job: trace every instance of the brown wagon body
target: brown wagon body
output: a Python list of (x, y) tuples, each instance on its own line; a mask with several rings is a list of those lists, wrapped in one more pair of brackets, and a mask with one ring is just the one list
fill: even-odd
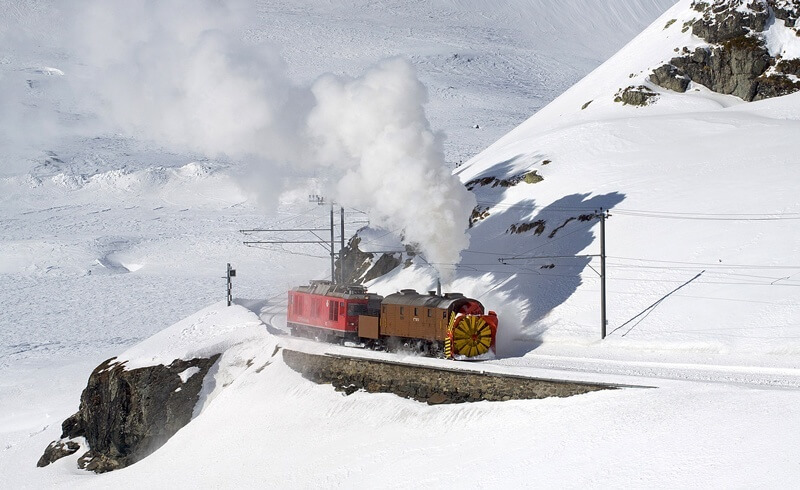
[(458, 293), (449, 293), (444, 296), (438, 296), (432, 293), (426, 295), (420, 294), (413, 290), (405, 290), (385, 297), (381, 305), (380, 326), (380, 335), (393, 337), (423, 339), (431, 341), (444, 341), (447, 335), (447, 330), (451, 314), (458, 310), (466, 303), (475, 301), (466, 298)]

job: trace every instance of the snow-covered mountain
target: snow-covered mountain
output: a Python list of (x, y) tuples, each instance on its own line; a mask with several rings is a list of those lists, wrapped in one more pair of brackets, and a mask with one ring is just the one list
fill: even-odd
[[(238, 229), (318, 226), (327, 219), (327, 209), (305, 201), (314, 188), (285, 192), (271, 211), (255, 206), (235, 155), (206, 156), (109, 125), (63, 81), (81, 69), (67, 49), (55, 49), (61, 28), (85, 13), (36, 1), (3, 3), (4, 40), (21, 49), (2, 54), (3, 145), (0, 286), (3, 311), (0, 368), (0, 480), (8, 486), (80, 485), (91, 486), (346, 486), (351, 487), (443, 485), (526, 486), (556, 482), (569, 486), (744, 485), (777, 486), (798, 478), (791, 450), (795, 446), (800, 312), (795, 302), (800, 245), (796, 228), (800, 205), (793, 195), (800, 100), (797, 94), (750, 102), (706, 88), (682, 55), (713, 63), (717, 42), (699, 37), (706, 8), (742, 12), (765, 5), (765, 26), (744, 32), (776, 62), (754, 77), (776, 73), (781, 61), (795, 59), (798, 39), (776, 7), (790, 9), (794, 2), (679, 2), (658, 18), (673, 1), (508, 2), (490, 9), (478, 1), (320, 3), (290, 0), (259, 3), (252, 25), (237, 31), (243, 46), (278, 45), (289, 82), (304, 87), (326, 70), (356, 76), (385, 56), (407, 55), (428, 89), (431, 126), (451, 135), (443, 149), (456, 174), (477, 199), (461, 263), (427, 263), (420, 258), (370, 283), (377, 293), (408, 287), (430, 289), (441, 274), (446, 288), (477, 297), (501, 316), (500, 359), (476, 368), (553, 378), (566, 375), (658, 388), (606, 391), (568, 399), (430, 407), (389, 395), (343, 394), (307, 382), (274, 357), (276, 343), (296, 342), (321, 353), (338, 348), (275, 338), (259, 322), (280, 328), (286, 288), (326, 274), (327, 258), (314, 246), (286, 251), (244, 248)], [(128, 349), (121, 357), (143, 364), (214, 350), (225, 353), (198, 416), (154, 454), (131, 467), (99, 477), (75, 470), (75, 456), (41, 469), (33, 467), (46, 443), (59, 437), (61, 421), (73, 413), (89, 372), (101, 361)], [(609, 339), (599, 342), (598, 213), (606, 209)], [(205, 306), (224, 297), (224, 263), (238, 267), (234, 296), (261, 300), (236, 307)], [(361, 250), (381, 250), (402, 245), (385, 230), (361, 231)], [(655, 18), (655, 23), (576, 85), (572, 85)], [(113, 64), (117, 77), (156, 72), (130, 64)], [(187, 52), (180, 36), (168, 35), (165, 57)], [(464, 480), (464, 468), (477, 458), (485, 463), (479, 476)], [(170, 6), (156, 12), (156, 26), (174, 25)], [(363, 225), (363, 214), (348, 214), (348, 235)], [(164, 63), (165, 80), (181, 72)], [(135, 45), (138, 36), (133, 28), (122, 37)], [(142, 20), (136, 8), (122, 23)], [(181, 33), (191, 38), (196, 28), (190, 22)], [(795, 83), (788, 64), (779, 72)], [(481, 437), (463, 435), (476, 426)], [(44, 121), (39, 134), (26, 131)]]
[[(800, 178), (796, 157), (800, 95), (796, 94), (747, 103), (739, 97), (717, 93), (692, 80), (683, 94), (654, 84), (654, 72), (681, 53), (712, 52), (717, 58), (731, 56), (693, 33), (706, 23), (726, 24), (725, 14), (757, 9), (765, 26), (739, 35), (756, 46), (763, 45), (769, 71), (795, 63), (800, 44), (793, 16), (787, 21), (776, 17), (771, 2), (716, 2), (712, 5), (682, 0), (621, 51), (542, 110), (456, 171), (477, 196), (476, 220), (471, 231), (472, 242), (456, 269), (455, 287), (483, 297), (489, 304), (503, 304), (502, 316), (518, 326), (512, 337), (549, 347), (591, 344), (591, 349), (674, 349), (682, 352), (779, 354), (796, 352), (800, 313), (795, 302), (800, 246), (796, 224), (800, 213), (793, 186)], [(586, 256), (599, 254), (599, 220), (589, 217), (601, 209), (610, 210), (607, 228), (608, 340), (593, 345), (600, 333), (599, 258)], [(413, 280), (424, 268), (399, 270), (387, 288)], [(633, 92), (648, 94), (642, 105), (631, 104), (620, 95), (630, 86)], [(795, 75), (781, 75), (794, 84)], [(718, 45), (730, 46), (729, 38)]]

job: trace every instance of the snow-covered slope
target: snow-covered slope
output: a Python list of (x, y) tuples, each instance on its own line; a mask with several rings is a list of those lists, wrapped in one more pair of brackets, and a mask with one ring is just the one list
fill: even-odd
[[(11, 486), (155, 487), (224, 487), (306, 488), (310, 487), (387, 488), (449, 487), (465, 479), (465, 464), (470, 486), (506, 488), (557, 484), (568, 487), (664, 486), (691, 487), (701, 482), (722, 486), (781, 486), (797, 477), (798, 470), (791, 451), (800, 423), (792, 414), (799, 398), (796, 390), (768, 390), (719, 384), (677, 382), (638, 377), (571, 375), (577, 379), (644, 384), (654, 387), (601, 391), (571, 398), (430, 406), (390, 394), (344, 393), (308, 381), (284, 364), (278, 346), (310, 353), (346, 353), (349, 349), (298, 339), (272, 337), (246, 308), (217, 303), (176, 324), (120, 356), (138, 366), (144, 362), (225, 350), (209, 385), (215, 388), (201, 394), (199, 414), (156, 452), (128, 468), (100, 475), (75, 470), (77, 453), (38, 470), (30, 462), (48, 441), (51, 430), (29, 436), (32, 441), (0, 459), (3, 476), (18, 475), (20, 479), (10, 479)], [(524, 373), (547, 378), (564, 377), (564, 373), (530, 368)], [(498, 370), (495, 366), (467, 363), (463, 369)], [(387, 358), (387, 353), (356, 351), (361, 356)], [(437, 360), (416, 358), (405, 361), (436, 364)], [(789, 374), (798, 382), (798, 370)]]
[[(456, 268), (460, 279), (453, 286), (501, 307), (508, 354), (523, 352), (544, 341), (537, 351), (573, 352), (579, 344), (601, 355), (641, 355), (644, 350), (694, 352), (699, 356), (719, 354), (767, 354), (751, 362), (796, 364), (800, 315), (795, 296), (800, 283), (800, 234), (796, 225), (800, 211), (794, 187), (800, 176), (795, 147), (800, 128), (800, 94), (751, 103), (693, 84), (685, 95), (651, 85), (648, 75), (672, 57), (679, 48), (704, 44), (681, 26), (700, 15), (682, 0), (615, 56), (538, 113), (456, 171), (465, 183), (491, 177), (501, 180), (524, 176), (533, 171), (544, 180), (505, 187), (492, 180), (472, 184), (483, 215), (471, 230), (472, 244)], [(600, 345), (599, 258), (586, 256), (600, 254), (599, 220), (587, 218), (602, 208), (612, 212), (607, 222), (608, 339)], [(641, 85), (658, 94), (655, 103), (641, 107), (614, 102), (621, 89)], [(393, 278), (389, 288), (412, 279), (420, 272), (406, 271)], [(797, 49), (800, 39), (793, 35), (782, 48), (786, 52)], [(525, 224), (531, 229), (515, 235), (511, 230)], [(529, 347), (515, 346), (513, 340), (527, 340)]]

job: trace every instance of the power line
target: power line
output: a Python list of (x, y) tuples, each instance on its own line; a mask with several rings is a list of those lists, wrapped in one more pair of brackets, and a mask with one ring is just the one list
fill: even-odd
[[(734, 268), (745, 269), (762, 269), (766, 270), (775, 269), (800, 269), (800, 265), (776, 264), (769, 265), (739, 264), (728, 264), (720, 262), (715, 263), (679, 261), (672, 261), (653, 259), (626, 257), (608, 256), (609, 259), (619, 260), (638, 261), (653, 263), (667, 264), (684, 265), (691, 265), (705, 267)], [(638, 266), (644, 268), (655, 268), (648, 266)], [(636, 264), (631, 264), (630, 267), (637, 267)]]
[[(619, 208), (614, 208), (611, 210), (625, 216), (670, 219), (718, 221), (767, 221), (800, 220), (800, 212), (778, 212), (756, 213), (706, 213), (675, 211), (643, 210)], [(590, 213), (597, 210), (593, 208), (583, 207), (567, 207), (527, 204), (507, 204), (479, 199), (478, 204), (495, 208), (510, 209), (521, 209), (533, 211), (537, 210), (542, 211), (577, 212)]]
[(621, 210), (615, 210), (615, 214), (625, 216), (660, 219), (687, 220), (710, 221), (731, 221), (742, 222), (765, 221), (779, 221), (800, 220), (800, 216), (789, 216), (777, 217), (773, 216), (769, 217), (736, 217), (732, 214), (730, 217), (714, 216), (685, 215), (679, 214), (663, 214), (647, 213), (629, 212)]

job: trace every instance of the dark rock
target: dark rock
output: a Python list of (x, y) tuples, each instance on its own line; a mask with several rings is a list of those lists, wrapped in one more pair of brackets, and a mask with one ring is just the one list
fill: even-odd
[(544, 177), (539, 174), (537, 170), (533, 170), (533, 171), (527, 173), (524, 177), (524, 181), (529, 184), (533, 184), (541, 182), (544, 180)]
[[(715, 46), (696, 48), (694, 52), (685, 54), (654, 70), (649, 78), (653, 83), (669, 90), (684, 92), (690, 80), (703, 85), (718, 93), (734, 95), (746, 101), (750, 101), (790, 94), (800, 90), (800, 86), (779, 73), (800, 76), (800, 60), (788, 60), (777, 63), (776, 69), (777, 75), (766, 75), (767, 70), (777, 62), (769, 53), (764, 44), (762, 33), (774, 17), (785, 21), (792, 29), (800, 14), (800, 2), (779, 0), (716, 0), (712, 2), (693, 2), (693, 8), (704, 15), (692, 24), (692, 33)], [(738, 10), (746, 5), (748, 9)]]
[(766, 0), (772, 9), (776, 18), (784, 21), (787, 26), (794, 27), (795, 24), (800, 16), (800, 6), (796, 0), (790, 2), (786, 2), (779, 0)]
[[(692, 25), (692, 33), (710, 43), (716, 44), (732, 39), (744, 36), (751, 32), (760, 32), (764, 30), (770, 18), (770, 14), (765, 4), (759, 1), (752, 2), (752, 11), (741, 11), (737, 8), (743, 4), (745, 0), (716, 0), (713, 5), (709, 5), (704, 2), (696, 3), (695, 9), (705, 14)], [(704, 8), (697, 8), (703, 3)]]
[(50, 443), (37, 463), (37, 467), (44, 467), (57, 460), (64, 457), (76, 453), (80, 447), (79, 444), (73, 441), (54, 441)]
[(539, 236), (545, 231), (546, 223), (544, 220), (538, 220), (533, 222), (527, 223), (512, 224), (507, 231), (507, 233), (514, 234), (521, 234), (531, 230), (533, 230), (534, 235)]
[(752, 101), (756, 94), (757, 80), (770, 66), (771, 58), (760, 40), (747, 36), (726, 41), (722, 46), (711, 49), (697, 48), (690, 55), (673, 58), (668, 65), (664, 65), (654, 71), (650, 78), (652, 82), (667, 89), (684, 92), (690, 80), (703, 85), (715, 92), (737, 96), (746, 101)]
[(350, 239), (348, 243), (341, 252), (339, 258), (336, 259), (335, 266), (337, 277), (340, 277), (342, 266), (344, 266), (345, 274), (344, 282), (348, 284), (361, 284), (385, 275), (399, 266), (402, 262), (402, 253), (384, 253), (373, 263), (375, 254), (362, 251), (359, 247), (362, 238), (357, 235)]
[(428, 398), (428, 405), (440, 405), (446, 403), (451, 400), (447, 396), (441, 393), (435, 393)]
[(342, 267), (344, 267), (346, 277), (345, 282), (351, 284), (356, 284), (364, 273), (368, 270), (373, 259), (374, 255), (370, 253), (366, 253), (360, 250), (359, 245), (362, 239), (357, 235), (351, 238), (348, 243), (341, 252), (339, 257), (336, 261), (335, 268), (339, 276), (341, 273)]
[(505, 188), (514, 187), (522, 182), (531, 183), (536, 183), (542, 180), (536, 180), (539, 176), (536, 170), (523, 173), (502, 179), (492, 176), (481, 177), (471, 180), (464, 185), (471, 191), (477, 187), (484, 187), (489, 186), (493, 188), (500, 187)]
[(80, 413), (76, 413), (66, 419), (62, 424), (62, 439), (70, 439), (82, 436), (84, 432), (83, 422), (81, 416), (80, 418)]
[(786, 74), (795, 76), (800, 77), (800, 59), (784, 59), (777, 63), (776, 67), (776, 71)]
[(755, 94), (756, 86), (755, 79), (763, 74), (770, 65), (770, 57), (762, 42), (754, 38), (747, 36), (728, 40), (720, 47), (710, 50), (698, 47), (691, 56), (675, 58), (671, 59), (671, 64), (678, 68), (680, 73), (718, 93), (734, 95), (746, 101), (752, 101)]
[(399, 266), (400, 266), (402, 254), (396, 253), (384, 253), (379, 258), (364, 276), (363, 282), (367, 282), (387, 274)]
[(469, 228), (472, 228), (476, 223), (485, 219), (490, 216), (490, 207), (488, 206), (484, 207), (478, 204), (473, 210), (470, 217), (469, 222)]
[(788, 95), (800, 91), (800, 82), (796, 82), (784, 75), (772, 75), (760, 77), (756, 80), (756, 88), (753, 100), (759, 100)]
[(623, 103), (625, 105), (631, 105), (639, 107), (646, 106), (654, 102), (659, 95), (644, 86), (633, 87), (635, 86), (629, 86), (616, 94), (614, 101)]
[[(61, 426), (65, 437), (84, 436), (90, 450), (79, 459), (79, 467), (100, 473), (127, 466), (140, 460), (154, 451), (191, 420), (205, 376), (220, 355), (189, 360), (175, 360), (169, 366), (159, 365), (127, 370), (124, 363), (115, 362), (113, 358), (104, 362), (94, 370), (82, 395), (78, 413), (68, 418)], [(191, 367), (198, 371), (183, 382), (179, 375)]]
[(687, 90), (691, 80), (680, 72), (673, 65), (667, 64), (655, 69), (650, 77), (650, 81), (666, 89), (682, 93)]

